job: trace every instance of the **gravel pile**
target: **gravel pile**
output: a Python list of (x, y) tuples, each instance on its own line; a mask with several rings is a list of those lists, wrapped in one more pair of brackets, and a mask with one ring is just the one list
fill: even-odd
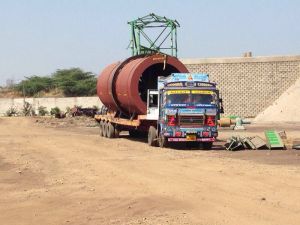
[(254, 122), (300, 122), (300, 77), (294, 84), (278, 98), (274, 103), (259, 114), (257, 116), (254, 120)]

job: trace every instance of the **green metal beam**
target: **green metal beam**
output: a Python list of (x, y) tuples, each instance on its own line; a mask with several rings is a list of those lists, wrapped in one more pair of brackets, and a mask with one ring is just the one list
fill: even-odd
[[(132, 54), (133, 55), (147, 54), (151, 54), (155, 52), (161, 52), (169, 54), (177, 57), (177, 27), (180, 27), (180, 24), (176, 20), (172, 20), (165, 17), (159, 16), (153, 13), (145, 16), (128, 22), (131, 27), (131, 35), (130, 46)], [(152, 40), (149, 34), (149, 29), (153, 29), (152, 28), (156, 29), (160, 29), (157, 36)], [(141, 39), (142, 36), (144, 40)]]

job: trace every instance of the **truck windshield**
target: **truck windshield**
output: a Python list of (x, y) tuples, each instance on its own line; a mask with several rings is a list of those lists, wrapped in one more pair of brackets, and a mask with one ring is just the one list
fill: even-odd
[(168, 90), (165, 95), (166, 105), (169, 106), (173, 107), (177, 106), (196, 106), (211, 105), (216, 104), (216, 96), (215, 92), (208, 90)]

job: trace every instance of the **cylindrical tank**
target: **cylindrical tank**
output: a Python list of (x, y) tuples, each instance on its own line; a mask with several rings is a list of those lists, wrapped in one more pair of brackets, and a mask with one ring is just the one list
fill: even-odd
[(97, 85), (97, 94), (104, 105), (111, 111), (115, 111), (120, 112), (124, 115), (129, 116), (141, 114), (146, 114), (147, 90), (150, 89), (157, 89), (157, 80), (158, 76), (167, 76), (173, 73), (188, 73), (187, 69), (177, 58), (170, 56), (158, 54), (154, 54), (152, 55), (140, 55), (131, 57), (122, 62), (117, 62), (106, 67), (99, 75)]

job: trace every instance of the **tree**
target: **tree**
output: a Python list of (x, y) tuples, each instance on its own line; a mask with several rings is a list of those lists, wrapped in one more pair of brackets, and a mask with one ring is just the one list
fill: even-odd
[(79, 68), (72, 68), (70, 69), (58, 70), (52, 75), (54, 82), (57, 86), (59, 88), (62, 90), (65, 96), (86, 96), (95, 95), (96, 93), (96, 78), (94, 74), (90, 72), (85, 72), (83, 71)]
[(53, 87), (53, 82), (51, 78), (49, 77), (31, 76), (33, 77), (26, 77), (26, 80), (21, 81), (19, 84), (15, 85), (15, 89), (20, 92), (24, 94), (26, 96), (34, 96), (40, 92), (42, 91), (49, 92)]
[(15, 86), (15, 89), (26, 96), (35, 96), (42, 91), (44, 92), (48, 92), (56, 88), (61, 89), (65, 96), (90, 96), (96, 94), (96, 86), (97, 80), (95, 74), (89, 72), (85, 72), (79, 68), (73, 68), (69, 69), (58, 70), (50, 76), (43, 77), (39, 76), (34, 76), (28, 77), (24, 80)]

